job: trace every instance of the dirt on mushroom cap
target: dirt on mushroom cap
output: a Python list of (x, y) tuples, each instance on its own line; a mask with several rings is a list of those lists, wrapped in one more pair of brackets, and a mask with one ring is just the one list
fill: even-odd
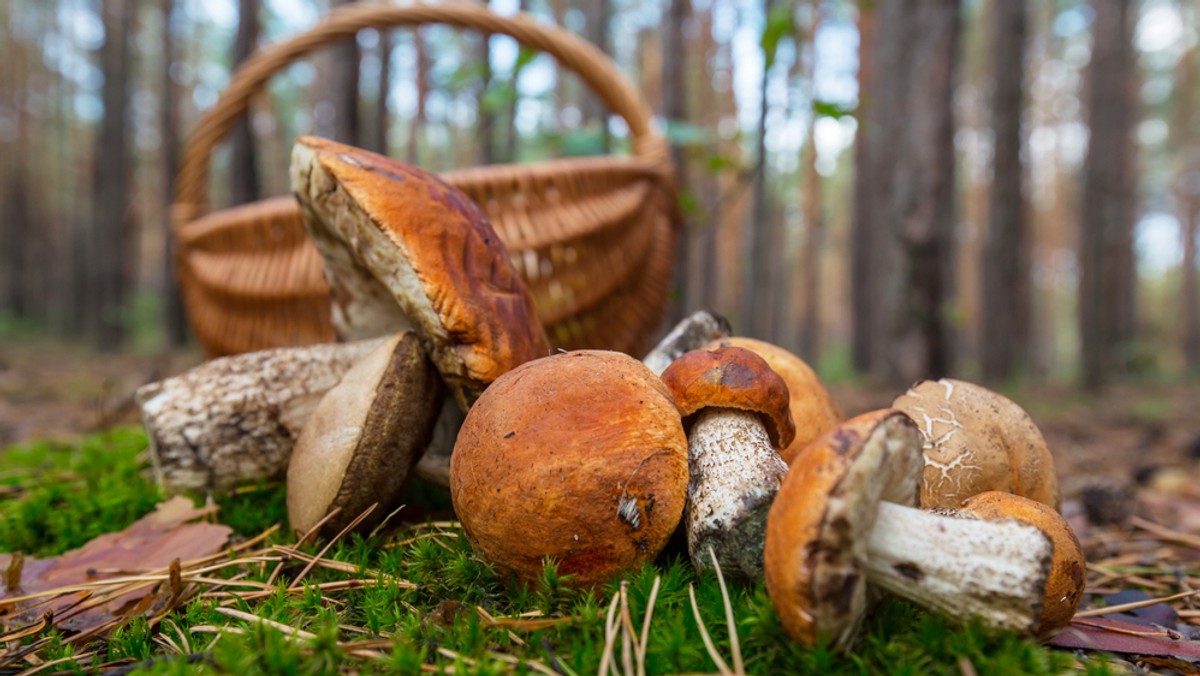
[(540, 576), (544, 558), (555, 559), (560, 573), (574, 576), (571, 582), (581, 586), (592, 585), (654, 558), (680, 522), (687, 486), (687, 442), (675, 404), (662, 382), (638, 361), (616, 352), (576, 351), (529, 362), (500, 377), (484, 393), (467, 415), (451, 458), (451, 494), (455, 509), (475, 550), (498, 567), (528, 581)]

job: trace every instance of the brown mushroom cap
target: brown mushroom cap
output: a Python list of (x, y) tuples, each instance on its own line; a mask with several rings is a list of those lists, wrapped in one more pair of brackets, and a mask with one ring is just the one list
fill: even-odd
[(845, 648), (853, 639), (867, 606), (866, 545), (881, 500), (908, 506), (916, 505), (921, 465), (919, 431), (904, 413), (889, 409), (864, 414), (845, 422), (811, 443), (798, 457), (783, 482), (768, 517), (764, 556), (767, 590), (786, 630), (798, 642), (813, 646), (823, 634), (837, 647)]
[(662, 379), (673, 396), (680, 415), (686, 418), (706, 408), (730, 408), (759, 414), (775, 449), (787, 447), (795, 436), (796, 430), (789, 411), (789, 389), (783, 378), (773, 370), (764, 359), (751, 351), (740, 347), (722, 347), (714, 350), (693, 350), (676, 359), (662, 374)]
[(371, 337), (404, 328), (417, 329), (423, 345), (465, 411), (487, 385), (516, 365), (549, 354), (549, 344), (526, 286), (513, 267), (505, 247), (480, 210), (466, 196), (429, 173), (377, 154), (307, 135), (295, 141), (292, 163), (293, 188), (300, 202), (304, 220), (324, 258), (333, 297), (334, 323), (343, 338)]
[(450, 490), (454, 508), (475, 551), (497, 567), (529, 582), (540, 577), (545, 559), (555, 559), (560, 573), (572, 575), (572, 583), (581, 586), (596, 584), (654, 558), (680, 522), (688, 478), (687, 439), (670, 393), (658, 378), (637, 360), (621, 353), (576, 350), (527, 363), (498, 378), (471, 408), (459, 433), (451, 460)]
[(727, 346), (741, 347), (753, 351), (764, 359), (776, 373), (783, 377), (790, 393), (789, 406), (796, 431), (793, 441), (779, 452), (781, 457), (790, 465), (804, 447), (846, 418), (813, 370), (803, 360), (781, 347), (759, 340), (743, 337), (728, 337), (709, 343), (705, 349)]
[(1086, 560), (1079, 542), (1066, 520), (1060, 514), (1041, 502), (999, 491), (990, 491), (968, 498), (961, 508), (962, 512), (982, 519), (1012, 518), (1035, 526), (1047, 534), (1053, 543), (1052, 567), (1046, 583), (1040, 627), (1036, 630), (1039, 636), (1046, 637), (1056, 633), (1070, 623), (1081, 601), (1086, 584)]
[(322, 534), (335, 534), (374, 503), (380, 504), (357, 528), (368, 531), (396, 507), (412, 469), (430, 441), (442, 398), (442, 383), (414, 334), (404, 331), (393, 336), (353, 366), (336, 386), (326, 393), (302, 429), (290, 459), (287, 480), (287, 500), (290, 525), (299, 532), (307, 531), (336, 507), (341, 511), (323, 526)]
[(1049, 450), (1039, 430), (1025, 411), (1009, 399), (977, 385), (952, 379), (922, 381), (895, 400), (893, 406), (911, 416), (925, 436), (925, 466), (921, 497), (922, 508), (956, 508), (967, 498), (988, 491), (1002, 491), (1029, 498), (1059, 510), (1062, 504), (1057, 478)]

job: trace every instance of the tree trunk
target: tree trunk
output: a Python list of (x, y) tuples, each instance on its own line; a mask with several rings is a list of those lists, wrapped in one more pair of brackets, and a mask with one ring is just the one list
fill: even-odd
[[(585, 0), (585, 19), (584, 38), (606, 54), (611, 54), (610, 44), (608, 38), (608, 27), (611, 17), (611, 0)], [(608, 153), (611, 142), (607, 124), (608, 111), (605, 105), (594, 92), (588, 91), (583, 95), (582, 118), (585, 125), (594, 124), (599, 125), (602, 152)]]
[(412, 38), (416, 55), (416, 91), (415, 114), (410, 124), (406, 152), (406, 161), (410, 164), (419, 165), (419, 143), (426, 119), (426, 103), (428, 92), (429, 59), (426, 53), (426, 48), (420, 27), (412, 31)]
[[(753, 168), (752, 203), (749, 222), (744, 225), (743, 235), (745, 240), (743, 249), (744, 261), (740, 328), (749, 335), (771, 341), (770, 302), (771, 281), (770, 269), (771, 236), (770, 217), (771, 211), (766, 188), (766, 154), (765, 143), (768, 102), (766, 81), (769, 68), (764, 67), (762, 74), (763, 82), (759, 92), (757, 129), (755, 143), (755, 164)], [(766, 0), (764, 14), (769, 17), (776, 4), (776, 0)]]
[[(812, 364), (818, 360), (820, 347), (821, 283), (820, 265), (824, 240), (825, 220), (823, 212), (822, 185), (821, 177), (817, 170), (817, 156), (815, 140), (816, 121), (818, 117), (814, 106), (810, 106), (806, 139), (801, 155), (801, 170), (803, 174), (802, 201), (806, 237), (801, 268), (802, 281), (800, 291), (804, 299), (802, 313), (800, 337), (800, 354)], [(810, 22), (806, 37), (807, 62), (804, 69), (809, 101), (815, 104), (816, 96), (815, 81), (817, 52), (815, 46), (815, 39), (820, 26), (820, 0), (810, 0)]]
[(378, 93), (375, 101), (374, 128), (372, 144), (374, 151), (384, 155), (389, 155), (389, 133), (390, 117), (388, 101), (390, 94), (392, 44), (391, 31), (386, 29), (380, 31), (378, 46), (380, 62)]
[(999, 0), (992, 3), (989, 25), (992, 84), (990, 123), (993, 134), (993, 173), (983, 260), (982, 329), (982, 362), (984, 377), (992, 382), (1004, 379), (1028, 364), (1029, 294), (1029, 237), (1026, 223), (1021, 156), (1022, 134), (1024, 60), (1027, 29), (1025, 0)]
[(125, 337), (124, 312), (131, 280), (129, 266), (132, 241), (129, 198), (131, 167), (128, 130), (129, 84), (131, 80), (131, 33), (135, 3), (130, 0), (104, 0), (101, 11), (106, 37), (100, 53), (104, 80), (102, 95), (104, 113), (97, 140), (94, 172), (95, 208), (87, 259), (91, 262), (88, 306), (89, 332), (98, 347), (104, 350), (116, 349)]
[(6, 8), (0, 18), (5, 20), (3, 27), (8, 48), (0, 72), (4, 77), (2, 88), (5, 107), (11, 112), (14, 128), (10, 137), (0, 141), (0, 171), (0, 195), (5, 213), (0, 220), (0, 313), (7, 313), (22, 319), (29, 310), (25, 292), (27, 255), (26, 248), (27, 234), (33, 230), (29, 221), (27, 191), (29, 186), (26, 175), (29, 169), (24, 159), (28, 156), (26, 147), (29, 134), (25, 100), (29, 91), (27, 45), (18, 43), (8, 20), (10, 10)]
[(850, 274), (852, 330), (851, 345), (853, 367), (860, 372), (870, 371), (874, 365), (873, 337), (876, 330), (874, 302), (880, 271), (874, 267), (873, 243), (880, 239), (873, 231), (874, 220), (872, 216), (875, 161), (871, 151), (881, 143), (877, 138), (881, 131), (881, 115), (874, 103), (879, 86), (874, 75), (876, 40), (876, 10), (873, 2), (860, 3), (858, 20), (859, 42), (858, 96), (857, 113), (858, 125), (854, 145), (854, 197), (851, 229)]
[[(261, 188), (257, 162), (256, 147), (250, 119), (252, 110), (248, 109), (240, 114), (231, 134), (232, 142), (232, 161), (230, 173), (230, 194), (232, 203), (236, 205), (256, 201), (261, 196)], [(257, 43), (259, 28), (259, 10), (260, 0), (239, 0), (239, 22), (234, 44), (233, 67), (237, 67), (249, 57), (254, 50)]]
[[(333, 105), (333, 132), (334, 140), (354, 146), (361, 146), (359, 115), (359, 47), (354, 37), (339, 42), (331, 50), (331, 67), (330, 98)], [(330, 0), (332, 9), (352, 4), (355, 0)]]
[[(484, 166), (496, 163), (496, 115), (489, 102), (488, 91), (492, 85), (493, 75), (490, 47), (492, 33), (481, 33), (479, 37), (478, 52), (475, 58), (481, 69), (481, 74), (477, 102), (477, 123), (478, 153), (477, 164)], [(489, 5), (488, 0), (482, 0), (482, 4)]]
[[(1179, 154), (1176, 165), (1175, 192), (1182, 244), (1181, 277), (1181, 316), (1183, 327), (1183, 350), (1187, 367), (1192, 372), (1200, 371), (1200, 303), (1197, 273), (1197, 230), (1200, 219), (1200, 139), (1196, 132), (1196, 125), (1200, 123), (1196, 110), (1200, 50), (1194, 44), (1181, 56), (1177, 66), (1173, 132), (1176, 136), (1173, 146)], [(1195, 2), (1188, 3), (1180, 2), (1180, 8), (1185, 25), (1194, 25), (1197, 18)]]
[(172, 78), (171, 69), (174, 62), (174, 44), (172, 26), (174, 14), (175, 0), (161, 0), (161, 10), (163, 23), (162, 44), (163, 63), (160, 104), (165, 203), (168, 207), (165, 240), (163, 292), (166, 337), (169, 347), (182, 347), (187, 341), (187, 322), (181, 295), (175, 274), (174, 257), (174, 229), (170, 219), (170, 205), (174, 203), (175, 180), (179, 159), (179, 131), (177, 103), (178, 93)]
[(1092, 55), (1087, 74), (1086, 112), (1091, 141), (1088, 145), (1083, 168), (1079, 296), (1082, 372), (1083, 385), (1092, 392), (1101, 389), (1112, 376), (1121, 374), (1125, 369), (1132, 314), (1132, 245), (1133, 155), (1132, 130), (1134, 125), (1132, 23), (1130, 0), (1098, 0), (1092, 4), (1095, 12)]
[[(683, 26), (690, 12), (690, 0), (669, 0), (663, 19), (661, 94), (662, 102), (662, 114), (668, 123), (685, 121), (687, 117), (686, 64), (686, 53), (683, 35)], [(667, 319), (669, 324), (673, 325), (682, 319), (687, 313), (700, 308), (696, 295), (699, 289), (689, 286), (688, 274), (697, 263), (691, 259), (694, 222), (685, 213), (675, 247), (674, 292), (671, 296)], [(676, 181), (681, 190), (686, 190), (688, 185), (684, 152), (681, 146), (673, 145), (671, 149), (672, 161), (676, 171)]]

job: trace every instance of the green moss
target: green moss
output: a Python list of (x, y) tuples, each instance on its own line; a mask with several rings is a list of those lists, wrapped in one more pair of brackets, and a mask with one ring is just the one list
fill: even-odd
[[(152, 629), (140, 618), (110, 636), (101, 653), (108, 660), (132, 660), (147, 674), (220, 673), (328, 673), (355, 669), (414, 674), (422, 664), (453, 665), (459, 674), (528, 673), (518, 662), (531, 660), (566, 674), (589, 674), (597, 672), (605, 649), (605, 617), (619, 581), (591, 591), (572, 590), (552, 565), (547, 565), (538, 584), (520, 586), (476, 557), (460, 532), (423, 526), (366, 539), (356, 536), (336, 545), (325, 556), (390, 575), (360, 588), (323, 593), (316, 585), (355, 576), (318, 567), (307, 574), (302, 593), (288, 593), (286, 588), (305, 565), (295, 560), (286, 563), (271, 595), (232, 607), (316, 636), (297, 640), (268, 625), (232, 618), (216, 611), (216, 599), (196, 599), (171, 614), (163, 624)], [(805, 648), (787, 639), (764, 588), (760, 585), (729, 588), (742, 651), (748, 673), (897, 674), (960, 674), (964, 659), (979, 673), (1053, 674), (1072, 670), (1073, 658), (1008, 634), (993, 634), (976, 627), (957, 627), (896, 600), (880, 604), (866, 622), (863, 640), (851, 655), (839, 655), (824, 647)], [(144, 438), (139, 432), (120, 431), (88, 438), (79, 445), (31, 444), (9, 450), (0, 461), (0, 483), (9, 490), (0, 502), (0, 546), (42, 556), (73, 549), (99, 533), (118, 530), (150, 510), (161, 497), (145, 473)], [(698, 578), (685, 558), (671, 557), (628, 575), (626, 591), (631, 620), (639, 633), (656, 577), (660, 583), (645, 657), (646, 673), (713, 672), (716, 668), (699, 637), (687, 589), (694, 586), (700, 614), (725, 661), (733, 659), (720, 590), (713, 577)], [(284, 492), (281, 486), (261, 486), (217, 496), (221, 519), (244, 537), (255, 536), (276, 522), (286, 526)], [(534, 612), (559, 621), (535, 631), (490, 624), (479, 609), (499, 619)], [(42, 653), (49, 660), (81, 651), (54, 640)], [(265, 581), (275, 565), (242, 568), (247, 579)], [(369, 640), (372, 658), (352, 654), (343, 644)], [(189, 632), (199, 624), (227, 628), (223, 634)], [(295, 542), (284, 527), (267, 544)], [(1087, 662), (1088, 673), (1109, 673), (1106, 663)], [(408, 497), (413, 501), (431, 489), (419, 486)], [(315, 554), (321, 542), (304, 547)], [(621, 662), (620, 640), (614, 655)], [(415, 584), (395, 584), (392, 577)]]

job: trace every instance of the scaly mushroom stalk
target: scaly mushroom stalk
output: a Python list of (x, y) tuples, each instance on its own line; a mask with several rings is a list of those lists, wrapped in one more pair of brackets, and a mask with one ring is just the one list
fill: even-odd
[(688, 426), (689, 485), (685, 521), (689, 555), (697, 571), (711, 568), (710, 546), (726, 575), (754, 580), (762, 575), (762, 554), (766, 520), (770, 505), (788, 469), (775, 450), (788, 444), (795, 432), (788, 409), (788, 386), (759, 356), (744, 348), (728, 347), (712, 351), (694, 350), (679, 357), (661, 376), (674, 397), (677, 408)]
[[(995, 494), (1003, 505), (986, 509), (969, 505), (960, 510), (921, 511), (915, 508), (921, 485), (922, 439), (912, 419), (892, 409), (865, 414), (846, 422), (811, 444), (794, 462), (769, 515), (765, 550), (767, 587), (786, 630), (797, 640), (811, 645), (824, 633), (839, 650), (850, 647), (868, 603), (868, 583), (962, 622), (977, 617), (988, 627), (1044, 636), (1064, 626), (1071, 616), (1057, 600), (1082, 594), (1082, 553), (1071, 557), (1060, 535), (1070, 529), (1054, 511), (1040, 505), (1042, 523), (1022, 515), (1034, 501), (1007, 494)], [(1060, 570), (1077, 570), (1060, 584)]]

